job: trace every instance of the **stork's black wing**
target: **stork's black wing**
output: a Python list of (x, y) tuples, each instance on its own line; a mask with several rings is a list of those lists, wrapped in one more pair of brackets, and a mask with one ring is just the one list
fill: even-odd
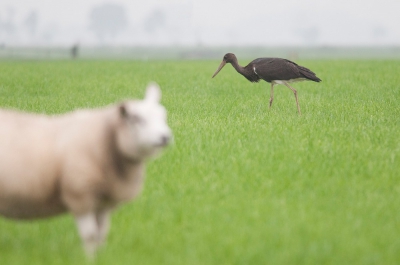
[(278, 58), (258, 58), (249, 63), (248, 67), (254, 69), (258, 76), (268, 82), (275, 80), (288, 80), (292, 79), (303, 78), (318, 82), (321, 81), (312, 71), (304, 67), (300, 66), (293, 62), (289, 60)]

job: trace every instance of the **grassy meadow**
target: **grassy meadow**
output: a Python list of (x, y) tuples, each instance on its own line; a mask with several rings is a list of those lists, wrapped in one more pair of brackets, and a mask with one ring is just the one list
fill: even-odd
[[(0, 61), (0, 107), (49, 114), (63, 113), (78, 108), (100, 107), (127, 98), (142, 98), (147, 83), (152, 80), (159, 82), (163, 92), (162, 104), (167, 107), (169, 123), (174, 133), (174, 143), (156, 160), (149, 163), (144, 191), (138, 199), (117, 209), (114, 214), (107, 244), (100, 252), (94, 264), (325, 264), (400, 264), (400, 61), (380, 60), (310, 60), (297, 62), (316, 72), (323, 81), (319, 83), (307, 82), (292, 84), (298, 91), (302, 115), (298, 116), (293, 92), (283, 86), (275, 86), (273, 108), (268, 108), (270, 85), (265, 82), (251, 84), (228, 64), (214, 79), (210, 79), (221, 61), (79, 61)], [(15, 222), (0, 217), (0, 264), (86, 264), (74, 220), (68, 214), (55, 218), (31, 222)], [(249, 62), (238, 57), (242, 66)]]

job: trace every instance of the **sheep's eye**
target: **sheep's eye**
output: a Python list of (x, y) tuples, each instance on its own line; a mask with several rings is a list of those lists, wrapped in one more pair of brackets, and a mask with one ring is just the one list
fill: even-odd
[(145, 120), (143, 118), (138, 115), (130, 115), (128, 120), (130, 120), (128, 121), (132, 124), (145, 124)]

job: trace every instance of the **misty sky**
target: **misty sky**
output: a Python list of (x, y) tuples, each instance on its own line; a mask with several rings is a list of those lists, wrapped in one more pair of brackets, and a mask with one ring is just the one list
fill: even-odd
[(288, 0), (240, 0), (191, 0), (148, 0), (142, 1), (130, 0), (0, 0), (0, 44), (13, 45), (70, 45), (76, 43), (84, 45), (205, 45), (338, 45), (400, 45), (400, 0), (304, 0), (300, 1)]

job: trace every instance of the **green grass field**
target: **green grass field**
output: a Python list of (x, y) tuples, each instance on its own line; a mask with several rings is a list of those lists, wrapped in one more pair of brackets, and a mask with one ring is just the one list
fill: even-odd
[[(149, 163), (144, 191), (138, 199), (116, 210), (112, 219), (112, 226), (106, 247), (101, 250), (94, 264), (374, 264), (400, 264), (400, 61), (378, 61), (318, 60), (298, 62), (318, 73), (323, 83), (304, 82), (293, 85), (298, 91), (303, 116), (298, 116), (293, 92), (283, 86), (276, 86), (273, 109), (268, 108), (270, 86), (265, 82), (251, 84), (228, 64), (214, 79), (210, 78), (221, 61), (172, 61), (158, 62), (112, 61), (40, 61), (0, 62), (0, 107), (51, 114), (63, 113), (74, 109), (103, 106), (127, 98), (139, 98), (143, 96), (146, 84), (153, 79), (159, 83), (163, 92), (162, 102), (169, 112), (169, 123), (174, 132), (174, 144), (158, 159)], [(55, 218), (33, 222), (17, 222), (0, 218), (0, 264), (85, 264), (85, 258), (73, 219), (68, 214)], [(249, 61), (241, 60), (242, 66)]]

